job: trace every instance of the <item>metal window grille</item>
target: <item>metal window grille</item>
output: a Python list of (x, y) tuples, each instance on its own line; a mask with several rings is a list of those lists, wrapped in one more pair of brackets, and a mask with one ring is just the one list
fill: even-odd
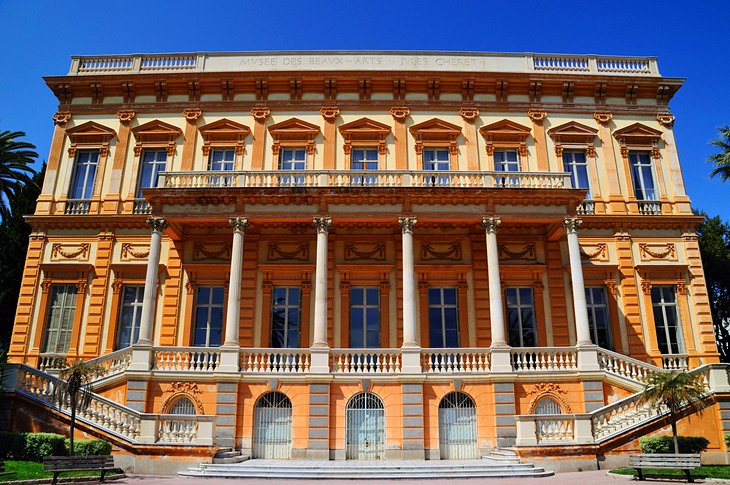
[(369, 392), (363, 392), (354, 396), (347, 405), (346, 418), (346, 459), (351, 460), (383, 460), (385, 453), (385, 430), (384, 407), (382, 400), (374, 394)]
[(439, 405), (439, 445), (441, 459), (476, 459), (480, 457), (478, 445), (476, 407), (472, 397), (460, 392), (451, 392), (442, 399)]
[(291, 451), (292, 411), (292, 404), (288, 397), (280, 392), (268, 392), (259, 398), (255, 406), (252, 454), (252, 458), (271, 459), (289, 459)]
[(185, 397), (181, 397), (176, 399), (170, 409), (169, 414), (188, 415), (196, 415), (197, 413), (196, 408), (194, 404), (189, 398)]

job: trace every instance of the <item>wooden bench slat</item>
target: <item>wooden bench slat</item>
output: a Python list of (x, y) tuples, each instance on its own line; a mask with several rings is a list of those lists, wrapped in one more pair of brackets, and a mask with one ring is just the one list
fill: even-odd
[(44, 471), (53, 473), (52, 485), (56, 485), (59, 473), (84, 470), (100, 472), (100, 481), (103, 483), (106, 473), (115, 469), (113, 456), (109, 455), (93, 455), (89, 456), (56, 456), (44, 457), (43, 461)]

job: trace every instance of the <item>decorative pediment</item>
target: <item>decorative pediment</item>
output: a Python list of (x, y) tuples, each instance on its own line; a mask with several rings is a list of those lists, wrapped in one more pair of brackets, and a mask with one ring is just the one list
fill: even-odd
[(530, 134), (531, 130), (530, 128), (509, 120), (505, 119), (484, 126), (479, 130), (481, 134), (487, 142), (509, 142), (524, 143), (526, 139)]
[(386, 147), (386, 137), (390, 134), (391, 130), (390, 126), (367, 118), (361, 118), (352, 122), (342, 125), (339, 130), (345, 141), (345, 153), (349, 153), (353, 142), (358, 143), (377, 144), (380, 154), (385, 153)]
[(212, 145), (227, 145), (236, 148), (237, 155), (242, 155), (243, 153), (246, 138), (251, 132), (250, 128), (241, 124), (224, 118), (220, 120), (202, 126), (198, 129), (204, 141), (202, 149), (204, 156), (208, 156)]
[(574, 121), (566, 123), (550, 129), (547, 133), (553, 140), (555, 144), (555, 150), (558, 157), (562, 156), (562, 151), (564, 146), (578, 146), (586, 149), (590, 157), (595, 157), (595, 150), (594, 143), (598, 130)]
[(135, 156), (139, 156), (143, 147), (152, 146), (158, 147), (163, 146), (167, 148), (168, 155), (173, 156), (177, 138), (182, 135), (182, 130), (177, 127), (159, 120), (154, 120), (138, 126), (131, 130), (135, 137), (136, 143), (134, 150)]
[(457, 137), (461, 134), (462, 129), (458, 126), (436, 118), (411, 126), (410, 131), (417, 141), (455, 141)]
[(109, 144), (112, 138), (116, 137), (116, 132), (112, 129), (98, 123), (91, 121), (82, 124), (69, 129), (66, 132), (71, 142), (68, 151), (70, 157), (74, 156), (77, 149), (82, 148), (99, 148), (100, 152), (100, 156), (105, 157), (108, 153)]
[(614, 131), (614, 137), (623, 145), (648, 146), (655, 146), (661, 138), (662, 132), (647, 126), (640, 123), (635, 123), (624, 128)]
[(306, 146), (308, 155), (314, 153), (315, 139), (320, 132), (319, 126), (304, 121), (297, 118), (293, 118), (271, 125), (268, 129), (274, 141), (272, 148), (274, 155), (278, 155), (281, 144), (283, 142), (288, 145), (300, 144)]

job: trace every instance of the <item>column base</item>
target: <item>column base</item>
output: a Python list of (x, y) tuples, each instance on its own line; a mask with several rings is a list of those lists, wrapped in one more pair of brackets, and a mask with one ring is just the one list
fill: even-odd
[(511, 352), (511, 346), (504, 346), (495, 346), (490, 348), (491, 352), (491, 356), (490, 369), (492, 373), (512, 373)]
[(310, 373), (319, 374), (329, 374), (330, 370), (329, 359), (330, 351), (329, 347), (310, 347)]
[(220, 361), (217, 370), (219, 372), (237, 373), (240, 369), (239, 360), (239, 352), (240, 348), (236, 346), (220, 346)]
[(598, 346), (590, 344), (592, 345), (579, 345), (577, 348), (577, 360), (578, 370), (583, 371), (600, 371), (600, 366), (598, 358)]
[(421, 347), (401, 347), (401, 374), (422, 374), (421, 357)]
[(132, 358), (128, 370), (133, 371), (150, 371), (152, 366), (153, 352), (153, 347), (150, 345), (134, 345), (132, 348)]

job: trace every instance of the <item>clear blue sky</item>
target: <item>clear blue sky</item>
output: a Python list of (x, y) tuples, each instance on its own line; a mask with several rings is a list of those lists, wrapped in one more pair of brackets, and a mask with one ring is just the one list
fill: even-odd
[(0, 83), (0, 130), (25, 131), (28, 139), (38, 147), (42, 160), (47, 157), (53, 128), (51, 117), (57, 107), (55, 98), (42, 80), (42, 76), (66, 74), (72, 55), (202, 51), (367, 49), (382, 50), (439, 50), (637, 55), (657, 55), (662, 75), (688, 78), (670, 105), (676, 117), (675, 131), (687, 187), (694, 206), (730, 221), (730, 184), (709, 179), (710, 166), (704, 161), (714, 150), (708, 143), (717, 136), (717, 127), (730, 123), (730, 64), (726, 55), (730, 39), (730, 0), (683, 2), (675, 0), (532, 1), (474, 0), (410, 1), (386, 0), (350, 1), (346, 0), (270, 1), (168, 1), (0, 0), (5, 55)]

